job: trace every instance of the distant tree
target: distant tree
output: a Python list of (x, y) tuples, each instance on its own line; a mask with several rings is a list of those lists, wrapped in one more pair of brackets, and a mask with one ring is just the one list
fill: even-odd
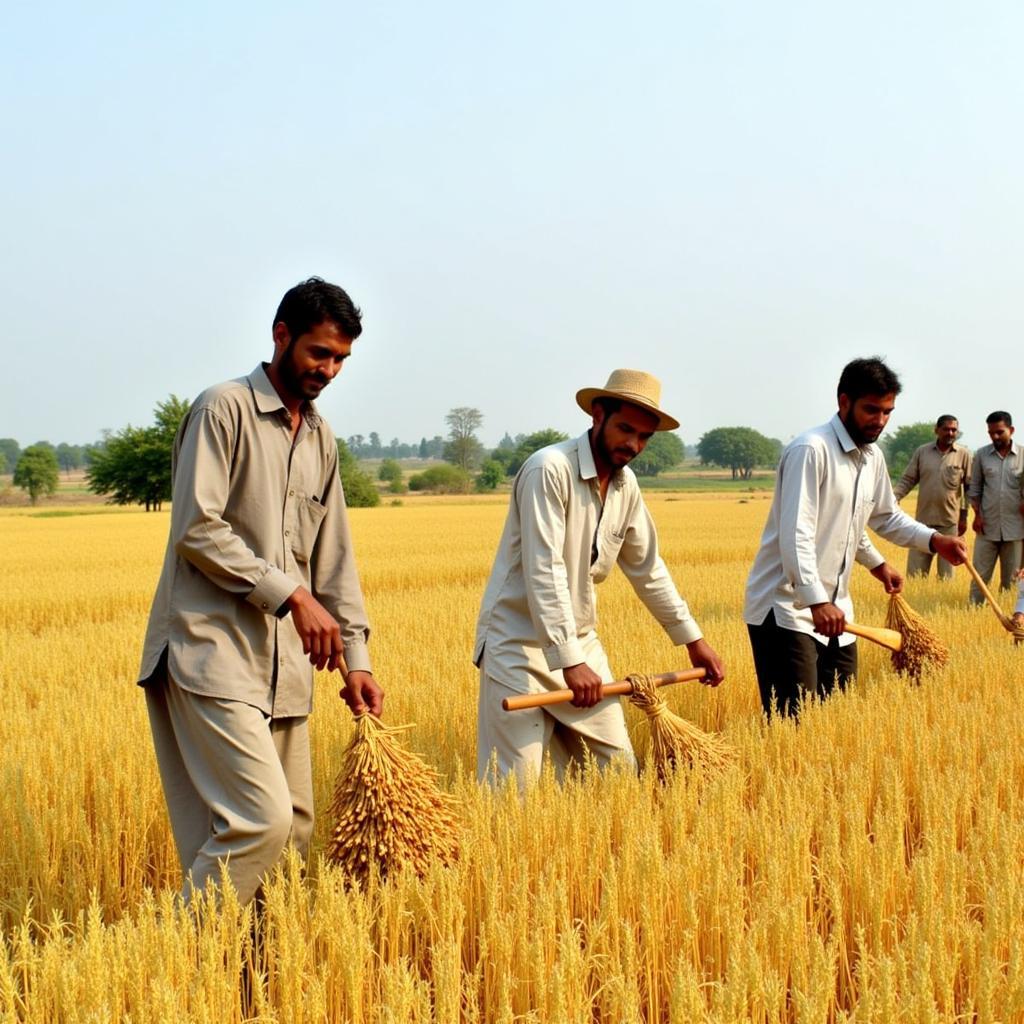
[(904, 424), (883, 440), (882, 445), (889, 471), (895, 477), (900, 477), (905, 470), (914, 451), (922, 445), (935, 441), (934, 424), (927, 422), (917, 422), (910, 424)]
[(21, 453), (21, 448), (17, 441), (12, 438), (0, 438), (0, 451), (6, 458), (7, 471), (12, 472), (17, 463)]
[(779, 443), (748, 427), (720, 427), (710, 431), (700, 438), (697, 448), (702, 463), (731, 469), (733, 479), (750, 479), (754, 467), (775, 464), (779, 455)]
[(382, 453), (382, 445), (379, 433), (371, 431), (369, 435), (369, 439), (366, 453), (367, 457), (374, 458), (379, 458)]
[(419, 445), (418, 456), (421, 459), (425, 459), (429, 457), (429, 452), (428, 443), (426, 437), (422, 437)]
[(3, 474), (7, 472), (7, 457), (5, 453), (0, 449), (0, 474)]
[(435, 435), (428, 443), (428, 457), (438, 459), (443, 459), (445, 443), (444, 438), (440, 435)]
[(515, 457), (515, 449), (498, 447), (493, 450), (490, 455), (488, 461), (494, 461), (501, 465), (506, 475), (508, 467)]
[(680, 464), (685, 457), (685, 445), (675, 432), (664, 431), (653, 434), (642, 452), (629, 464), (638, 476), (653, 477)]
[(476, 481), (477, 489), (483, 491), (490, 491), (495, 489), (505, 477), (505, 466), (499, 461), (492, 459), (487, 459), (482, 465)]
[(337, 439), (339, 461), (339, 472), (345, 495), (346, 504), (351, 507), (374, 507), (380, 504), (380, 495), (370, 475), (361, 468), (357, 460), (343, 440)]
[(409, 489), (413, 491), (433, 491), (439, 493), (465, 493), (469, 491), (472, 481), (471, 477), (465, 470), (453, 465), (436, 465), (410, 477), (408, 483)]
[(55, 451), (60, 468), (69, 474), (72, 469), (80, 468), (83, 464), (84, 458), (82, 447), (61, 442), (63, 443), (58, 444)]
[(378, 472), (378, 479), (387, 482), (401, 481), (403, 477), (403, 473), (400, 465), (394, 458), (385, 458), (381, 463)]
[(479, 462), (484, 448), (475, 434), (483, 423), (483, 416), (478, 409), (467, 407), (457, 407), (450, 410), (445, 419), (449, 429), (448, 441), (444, 449), (444, 459), (461, 469), (468, 474)]
[(173, 445), (178, 428), (189, 409), (189, 402), (172, 394), (165, 401), (158, 403), (154, 411), (155, 425), (143, 428), (128, 426), (116, 433), (107, 433), (102, 448), (93, 450), (87, 472), (88, 487), (94, 493), (108, 495), (111, 502), (120, 505), (139, 504), (150, 510), (158, 511), (164, 501), (171, 497), (171, 477)]
[(566, 440), (568, 435), (552, 428), (546, 428), (527, 435), (519, 435), (513, 455), (506, 468), (507, 475), (514, 476), (519, 470), (528, 457), (541, 448)]
[(515, 439), (506, 431), (497, 446), (497, 450), (503, 450), (514, 451), (517, 445), (516, 439)]
[(37, 503), (39, 497), (52, 495), (56, 492), (59, 476), (59, 465), (53, 449), (40, 445), (32, 445), (21, 452), (13, 474), (13, 483), (27, 492), (33, 505)]

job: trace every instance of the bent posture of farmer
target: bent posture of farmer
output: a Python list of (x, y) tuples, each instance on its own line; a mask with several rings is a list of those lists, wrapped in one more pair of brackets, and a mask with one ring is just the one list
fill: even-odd
[(242, 902), (250, 900), (290, 839), (304, 855), (313, 829), (313, 798), (307, 718), (312, 708), (312, 666), (334, 670), (348, 662), (348, 682), (342, 694), (354, 713), (380, 711), (383, 694), (371, 674), (367, 648), (368, 627), (350, 541), (335, 438), (312, 402), (339, 372), (361, 330), (360, 313), (343, 289), (314, 277), (285, 293), (273, 321), (273, 358), (244, 377), (206, 389), (193, 403), (175, 439), (170, 537), (146, 637), (141, 673), (161, 778), (184, 877), (184, 899), (219, 875), (223, 863)]
[[(547, 752), (560, 775), (568, 764), (589, 752), (601, 766), (618, 757), (634, 760), (619, 701), (599, 701), (601, 684), (614, 679), (596, 631), (595, 588), (618, 563), (642, 601), (676, 645), (686, 645), (692, 665), (706, 669), (706, 682), (716, 685), (724, 678), (724, 665), (701, 633), (659, 556), (655, 528), (629, 464), (657, 431), (677, 429), (679, 423), (660, 409), (660, 381), (643, 371), (614, 370), (604, 388), (586, 388), (576, 393), (577, 404), (592, 417), (592, 427), (578, 438), (542, 448), (527, 459), (515, 479), (506, 524), (483, 600), (477, 627), (473, 660), (480, 670), (478, 729), (478, 778), (487, 780), (493, 763), (499, 777), (515, 773), (521, 784), (539, 771)], [(502, 711), (501, 700), (510, 695), (569, 687), (573, 704), (512, 712)]]
[(865, 534), (868, 526), (882, 537), (901, 546), (935, 553), (956, 566), (966, 559), (966, 545), (960, 536), (947, 536), (914, 520), (898, 507), (877, 441), (893, 412), (901, 386), (897, 375), (879, 358), (853, 360), (843, 369), (837, 389), (838, 411), (829, 422), (805, 432), (785, 447), (779, 464), (774, 497), (759, 549), (747, 582), (744, 616), (748, 628), (764, 713), (797, 714), (801, 702), (811, 696), (828, 697), (837, 683), (842, 689), (857, 670), (856, 638), (844, 632), (846, 620), (854, 621), (849, 583), (855, 561), (866, 567), (890, 594), (901, 591), (904, 579), (885, 560)]

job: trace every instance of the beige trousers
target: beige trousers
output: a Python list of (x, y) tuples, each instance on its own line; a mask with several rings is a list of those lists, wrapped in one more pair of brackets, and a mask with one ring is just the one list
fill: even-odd
[[(908, 552), (907, 569), (907, 577), (928, 576), (933, 559), (937, 560), (937, 576), (940, 580), (949, 581), (954, 577), (954, 567), (949, 562), (930, 551), (921, 551), (912, 547)], [(956, 536), (958, 531), (958, 524), (937, 526), (930, 524), (926, 524), (931, 529), (943, 536)]]
[(266, 873), (277, 863), (290, 837), (302, 856), (306, 854), (313, 828), (313, 798), (307, 717), (272, 719), (250, 704), (194, 694), (157, 675), (144, 689), (160, 774), (184, 878), (183, 897), (187, 903), (193, 890), (202, 890), (209, 880), (220, 881), (220, 864), (226, 863), (228, 875), (243, 904), (253, 899)]
[[(1004, 590), (1012, 589), (1015, 584), (1015, 576), (1021, 564), (1022, 540), (1004, 541), (994, 541), (982, 536), (975, 536), (973, 563), (983, 581), (988, 586), (998, 560), (1000, 567), (1000, 588)], [(985, 600), (980, 588), (972, 580), (969, 597), (972, 604), (982, 604)]]
[[(478, 781), (494, 783), (514, 773), (521, 788), (540, 773), (545, 755), (549, 757), (559, 780), (571, 764), (582, 764), (587, 756), (592, 756), (599, 767), (604, 767), (614, 759), (620, 759), (635, 767), (636, 761), (626, 727), (623, 709), (620, 700), (606, 699), (590, 709), (579, 709), (567, 703), (536, 709), (506, 711), (501, 708), (501, 700), (519, 693), (488, 675), (486, 651), (481, 663), (478, 711)], [(587, 661), (604, 681), (613, 681), (613, 676), (604, 653), (599, 648), (588, 654)], [(554, 689), (564, 687), (560, 671), (552, 674), (545, 688)]]

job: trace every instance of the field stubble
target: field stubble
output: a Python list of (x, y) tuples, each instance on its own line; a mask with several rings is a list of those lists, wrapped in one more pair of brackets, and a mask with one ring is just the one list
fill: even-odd
[[(3, 844), (0, 848), (0, 1019), (16, 1021), (536, 1021), (1024, 1021), (1024, 747), (1024, 710), (1016, 695), (1021, 658), (990, 615), (966, 607), (967, 579), (913, 581), (906, 596), (951, 647), (950, 663), (914, 687), (893, 674), (886, 653), (861, 642), (861, 677), (853, 691), (807, 711), (800, 726), (762, 723), (741, 610), (743, 584), (768, 505), (729, 495), (650, 499), (666, 560), (731, 674), (717, 692), (689, 683), (663, 691), (673, 710), (708, 730), (721, 730), (737, 752), (737, 766), (708, 783), (682, 774), (667, 787), (623, 771), (586, 774), (560, 787), (548, 776), (526, 795), (481, 789), (473, 782), (477, 675), (469, 661), (476, 610), (502, 523), (505, 502), (421, 504), (353, 512), (353, 526), (372, 622), (375, 669), (387, 688), (386, 722), (416, 724), (403, 741), (437, 768), (464, 810), (463, 856), (455, 866), (353, 892), (316, 854), (304, 879), (293, 860), (272, 880), (256, 945), (249, 917), (230, 901), (194, 926), (175, 913), (171, 894), (180, 881), (134, 670), (165, 541), (168, 515), (131, 512), (49, 519), (0, 512), (0, 670)], [(619, 577), (599, 590), (602, 634), (617, 676), (686, 666)], [(325, 813), (352, 720), (337, 698), (338, 679), (320, 676), (312, 725), (317, 806)], [(853, 588), (861, 621), (882, 624), (886, 601), (879, 584), (858, 568)], [(626, 711), (641, 756), (648, 742), (642, 713)], [(322, 851), (330, 823), (321, 816), (314, 850)], [(905, 556), (881, 545), (901, 568)]]

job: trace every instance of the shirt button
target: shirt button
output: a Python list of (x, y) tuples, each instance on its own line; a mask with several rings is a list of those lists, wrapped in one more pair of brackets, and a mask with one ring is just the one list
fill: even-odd
[(289, 490), (289, 496), (294, 496), (294, 490)]
[(267, 610), (268, 606), (267, 602), (262, 602), (261, 606), (263, 610)]
[(285, 536), (289, 536), (289, 530), (285, 530), (284, 533)]

